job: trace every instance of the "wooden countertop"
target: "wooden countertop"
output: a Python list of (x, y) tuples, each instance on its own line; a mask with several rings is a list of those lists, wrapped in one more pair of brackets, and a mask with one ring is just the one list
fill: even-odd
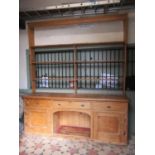
[(88, 100), (103, 101), (116, 101), (114, 102), (119, 101), (117, 102), (121, 101), (121, 102), (123, 101), (127, 102), (128, 100), (126, 96), (113, 95), (109, 95), (93, 94), (75, 94), (59, 93), (32, 93), (30, 94), (26, 94), (22, 95), (22, 98), (35, 98), (52, 99), (69, 100), (74, 99), (78, 100), (79, 99)]

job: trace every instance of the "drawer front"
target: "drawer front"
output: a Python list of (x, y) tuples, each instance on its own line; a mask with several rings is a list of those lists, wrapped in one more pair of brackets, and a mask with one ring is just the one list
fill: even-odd
[(103, 110), (108, 111), (118, 111), (123, 112), (127, 111), (127, 103), (115, 102), (93, 102), (92, 105), (92, 109), (95, 111), (105, 111)]
[(54, 101), (53, 102), (53, 108), (68, 108), (73, 109), (71, 108), (75, 109), (73, 108), (82, 109), (90, 109), (90, 103), (86, 101), (68, 101), (56, 100)]
[(31, 108), (35, 107), (46, 108), (50, 108), (52, 103), (51, 104), (50, 100), (36, 99), (25, 99), (24, 102), (26, 108), (30, 108), (33, 107)]

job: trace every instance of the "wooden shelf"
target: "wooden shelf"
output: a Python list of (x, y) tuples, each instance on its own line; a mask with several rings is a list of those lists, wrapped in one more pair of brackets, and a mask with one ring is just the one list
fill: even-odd
[[(94, 80), (95, 81), (103, 79), (102, 78), (94, 77), (77, 77), (75, 80), (73, 76), (73, 78), (61, 77), (48, 77), (48, 80), (61, 80), (74, 81), (87, 80)], [(121, 79), (124, 77), (122, 76), (117, 76), (113, 77), (113, 76), (110, 77), (106, 76), (110, 79), (111, 78), (119, 77), (117, 78)], [(42, 78), (36, 78), (34, 79), (33, 80), (33, 81), (42, 80)]]
[(65, 61), (56, 61), (50, 62), (52, 61), (48, 62), (32, 62), (32, 64), (46, 64), (44, 65), (49, 64), (74, 64), (74, 62), (72, 60), (71, 62)]
[(122, 60), (118, 61), (77, 61), (74, 63), (124, 63), (124, 61)]
[[(74, 81), (74, 78), (69, 78), (63, 77), (65, 78), (59, 77), (51, 77), (53, 78), (48, 77), (48, 80), (63, 80), (70, 81)], [(34, 79), (33, 80), (33, 81), (42, 80), (42, 78), (36, 78)]]
[(32, 64), (44, 64), (42, 65), (46, 64), (44, 65), (49, 64), (72, 64), (77, 63), (77, 64), (81, 63), (79, 64), (84, 63), (123, 63), (126, 61), (121, 60), (119, 61), (80, 61), (72, 62), (74, 61), (70, 62), (62, 61), (53, 62), (55, 61), (51, 62), (32, 62)]
[[(93, 77), (79, 77), (77, 78), (78, 82), (80, 80), (98, 80), (103, 79), (101, 78), (95, 77), (97, 78)], [(120, 79), (124, 77), (122, 76), (117, 77)], [(109, 76), (108, 78), (110, 78)], [(112, 78), (114, 78), (113, 76)]]
[(61, 125), (63, 126), (59, 126), (56, 130), (56, 133), (60, 134), (71, 135), (79, 136), (90, 137), (90, 128), (81, 127), (71, 126), (67, 126)]
[(120, 45), (118, 44), (124, 45), (124, 42), (122, 41), (115, 41), (111, 42), (103, 42), (93, 43), (95, 42), (89, 43), (84, 43), (70, 44), (64, 44), (50, 45), (39, 45), (31, 46), (32, 49), (39, 48), (57, 48), (70, 47), (74, 48), (77, 47), (75, 48), (79, 47), (88, 46), (103, 45)]

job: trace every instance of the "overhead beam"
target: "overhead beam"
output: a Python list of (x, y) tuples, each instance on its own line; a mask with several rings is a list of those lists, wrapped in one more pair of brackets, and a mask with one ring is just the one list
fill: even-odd
[(64, 19), (50, 20), (38, 21), (27, 23), (28, 25), (28, 27), (33, 28), (42, 28), (49, 27), (54, 26), (52, 27), (61, 26), (65, 26), (81, 24), (94, 23), (101, 22), (116, 21), (121, 20), (119, 21), (123, 20), (122, 21), (126, 19), (127, 18), (127, 14), (119, 14), (117, 15), (103, 15), (91, 17), (86, 17), (70, 18)]

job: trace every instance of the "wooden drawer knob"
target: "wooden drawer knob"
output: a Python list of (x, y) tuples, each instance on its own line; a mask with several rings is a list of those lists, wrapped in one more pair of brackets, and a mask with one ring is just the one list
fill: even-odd
[(84, 107), (84, 104), (81, 104), (81, 107)]
[(59, 106), (62, 106), (60, 105), (62, 104), (58, 103)]
[(112, 108), (110, 107), (112, 106), (107, 106), (108, 109)]

